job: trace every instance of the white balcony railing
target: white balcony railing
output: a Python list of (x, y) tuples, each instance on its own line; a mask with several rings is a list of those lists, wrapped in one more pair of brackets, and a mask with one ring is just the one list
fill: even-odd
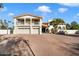
[(31, 26), (29, 25), (36, 26), (40, 26), (40, 23), (30, 23), (32, 24), (27, 23), (23, 24), (19, 23), (15, 25), (20, 26)]
[(39, 26), (41, 24), (37, 23), (32, 23), (32, 26)]
[(24, 24), (23, 24), (18, 23), (18, 24), (15, 25), (19, 26), (24, 26)]
[(28, 23), (26, 23), (23, 25), (30, 26), (30, 24)]
[(31, 25), (27, 23), (23, 24), (18, 23), (18, 24), (15, 25), (20, 26), (29, 26)]

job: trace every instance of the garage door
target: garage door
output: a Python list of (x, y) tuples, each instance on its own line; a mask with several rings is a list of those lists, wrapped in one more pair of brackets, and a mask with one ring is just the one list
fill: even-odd
[(40, 33), (39, 28), (34, 28), (33, 27), (32, 34), (39, 34)]
[(17, 30), (17, 34), (30, 34), (30, 29), (28, 28), (23, 29), (25, 28), (20, 28)]

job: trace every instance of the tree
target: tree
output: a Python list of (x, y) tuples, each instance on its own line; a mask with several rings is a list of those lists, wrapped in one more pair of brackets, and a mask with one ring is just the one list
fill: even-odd
[(53, 18), (53, 20), (51, 22), (52, 25), (56, 28), (58, 24), (60, 24), (61, 22), (61, 24), (65, 23), (63, 19), (59, 18)]
[(7, 29), (8, 28), (8, 24), (5, 19), (2, 24), (2, 29)]
[(63, 19), (59, 18), (53, 18), (51, 22), (50, 21), (50, 25), (54, 25), (52, 26), (55, 28), (51, 29), (51, 32), (56, 33), (57, 31), (57, 26), (60, 24), (64, 24), (65, 23)]
[(72, 25), (76, 25), (78, 23), (76, 21), (72, 21), (71, 24)]
[(66, 27), (69, 31), (71, 27), (71, 25), (67, 23), (66, 26)]
[(3, 22), (1, 19), (0, 22), (0, 29), (7, 29), (8, 28), (8, 24), (5, 19)]
[(71, 29), (76, 30), (78, 30), (79, 29), (79, 25), (76, 21), (72, 21), (74, 22), (71, 22)]
[(2, 20), (0, 20), (0, 30), (2, 28), (2, 24), (3, 24)]

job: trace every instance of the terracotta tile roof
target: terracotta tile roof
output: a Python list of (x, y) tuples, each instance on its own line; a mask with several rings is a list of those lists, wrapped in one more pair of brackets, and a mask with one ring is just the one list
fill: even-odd
[(48, 23), (42, 23), (43, 28), (44, 27), (48, 27)]

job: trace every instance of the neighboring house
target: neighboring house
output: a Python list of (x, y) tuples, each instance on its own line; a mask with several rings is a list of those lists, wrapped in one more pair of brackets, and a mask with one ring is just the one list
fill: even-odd
[(22, 15), (14, 17), (14, 34), (42, 34), (42, 17), (33, 15), (31, 14), (26, 14)]
[(47, 33), (48, 31), (48, 23), (44, 23), (46, 22), (42, 23), (42, 31), (43, 33)]
[(53, 20), (49, 20), (48, 23), (48, 27), (49, 33), (52, 33), (52, 29), (54, 29), (53, 23), (52, 25), (51, 22)]
[(57, 27), (57, 32), (66, 30), (66, 24), (62, 24), (60, 23)]
[(67, 24), (59, 24), (57, 27), (57, 32), (60, 34), (69, 34), (70, 35), (79, 34), (79, 30), (67, 30), (66, 25)]
[(62, 25), (62, 23), (58, 24), (56, 30), (55, 29), (52, 23), (50, 22), (53, 20), (49, 20), (48, 23), (48, 27), (49, 25), (48, 30), (49, 28), (49, 33), (51, 33), (55, 31), (56, 32), (58, 32), (66, 30), (66, 24), (63, 23)]

